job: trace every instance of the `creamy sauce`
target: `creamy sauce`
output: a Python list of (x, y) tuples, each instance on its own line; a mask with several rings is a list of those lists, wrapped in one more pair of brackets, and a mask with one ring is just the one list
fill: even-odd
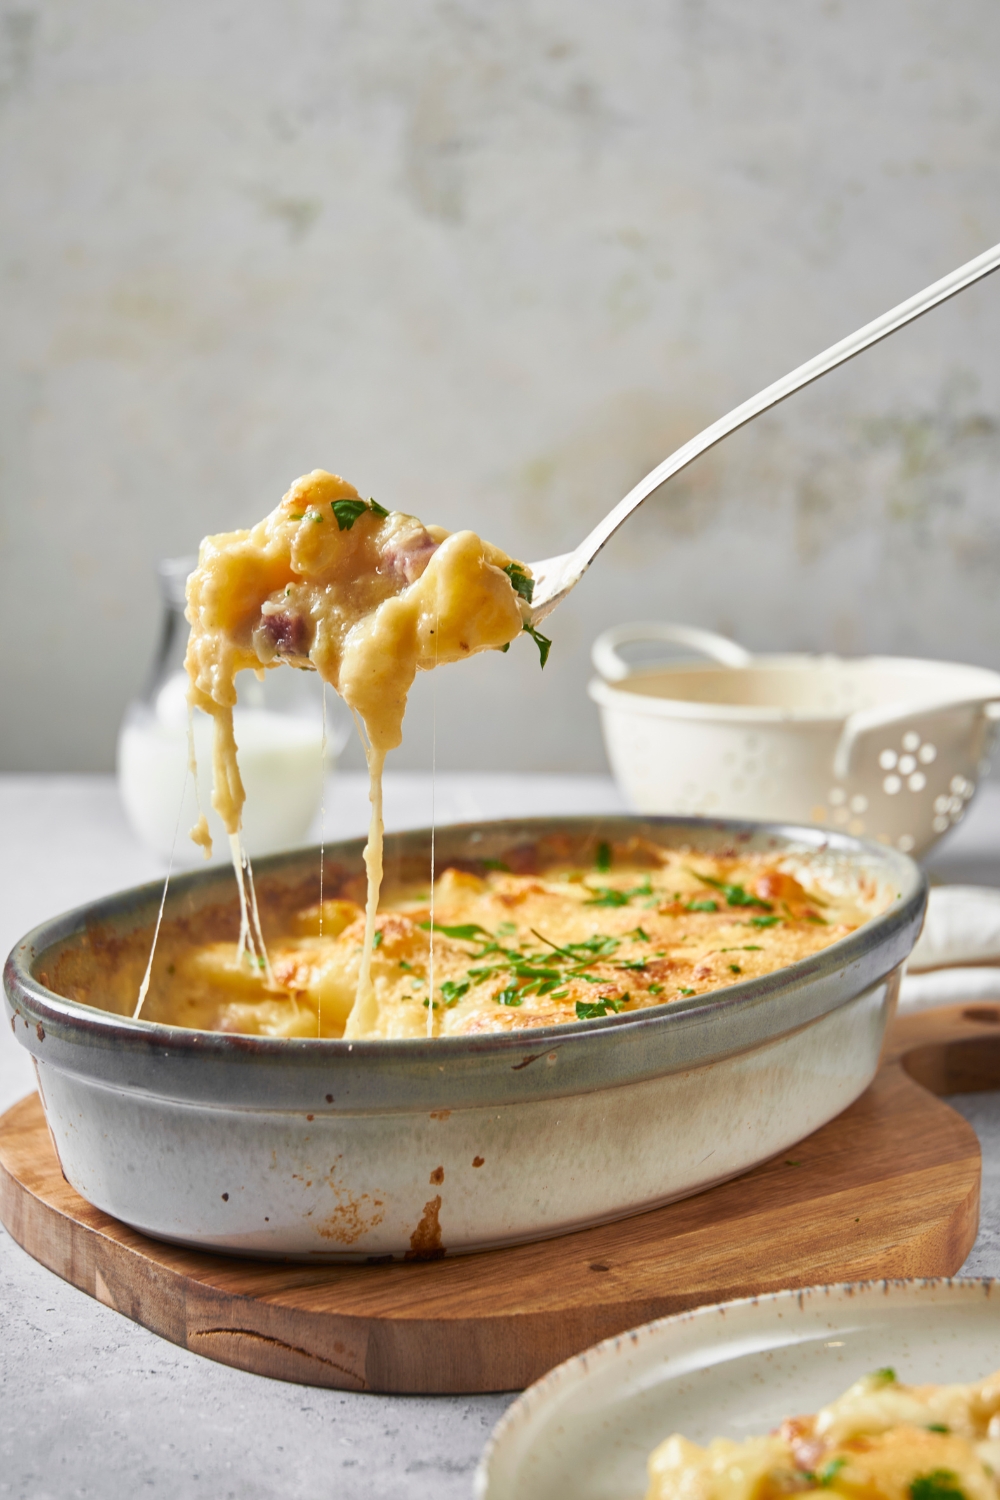
[[(150, 1019), (197, 1028), (269, 1035), (396, 1038), (516, 1030), (602, 1018), (695, 997), (778, 969), (816, 952), (862, 925), (880, 905), (877, 894), (857, 887), (848, 893), (822, 888), (807, 860), (758, 856), (708, 858), (631, 840), (620, 846), (597, 845), (593, 866), (547, 868), (536, 873), (446, 868), (431, 889), (400, 886), (387, 890), (372, 928), (360, 905), (341, 894), (290, 916), (269, 941), (275, 984), (269, 988), (263, 971), (240, 961), (236, 943), (176, 944), (170, 937), (145, 1014)], [(355, 1007), (359, 976), (367, 970), (371, 982), (360, 1016)]]
[[(382, 870), (382, 773), (387, 752), (400, 744), (407, 697), (416, 673), (490, 649), (503, 649), (525, 629), (520, 600), (529, 577), (526, 569), (468, 530), (452, 534), (361, 499), (353, 485), (319, 469), (296, 481), (276, 509), (254, 528), (206, 537), (188, 584), (190, 702), (214, 717), (212, 802), (233, 842), (233, 860), (245, 919), (256, 898), (238, 839), (245, 793), (239, 770), (233, 722), (237, 672), (289, 665), (316, 668), (360, 719), (370, 775), (372, 814), (365, 856), (368, 878), (364, 941), (347, 1035), (369, 1035), (375, 1016), (370, 964)], [(253, 950), (253, 928), (247, 919), (241, 927), (241, 942)], [(206, 846), (207, 829), (202, 821), (191, 836)], [(258, 933), (261, 959), (266, 973), (269, 959)]]
[(858, 1380), (846, 1393), (814, 1415), (788, 1419), (776, 1433), (735, 1442), (719, 1437), (703, 1448), (675, 1433), (650, 1456), (648, 1500), (782, 1500), (790, 1494), (830, 1492), (850, 1500), (998, 1500), (1000, 1468), (1000, 1372), (977, 1384), (906, 1386), (888, 1368)]

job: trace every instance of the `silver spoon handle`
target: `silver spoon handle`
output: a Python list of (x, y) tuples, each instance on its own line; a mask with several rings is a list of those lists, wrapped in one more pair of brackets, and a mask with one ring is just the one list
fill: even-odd
[(574, 551), (585, 567), (627, 517), (656, 489), (721, 440), (773, 406), (1000, 267), (1000, 246), (998, 244), (803, 364), (730, 412), (682, 446), (650, 473), (613, 508)]

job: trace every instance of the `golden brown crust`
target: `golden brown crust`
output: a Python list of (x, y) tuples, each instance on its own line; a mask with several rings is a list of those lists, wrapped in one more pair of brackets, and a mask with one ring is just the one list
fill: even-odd
[[(391, 891), (375, 922), (370, 953), (375, 1019), (367, 1035), (388, 1037), (424, 1035), (430, 1009), (434, 1034), (462, 1035), (525, 1030), (630, 1012), (711, 992), (806, 957), (853, 930), (873, 912), (846, 896), (820, 892), (804, 867), (757, 856), (716, 860), (669, 851), (641, 851), (641, 865), (623, 864), (619, 848), (609, 852), (610, 870), (564, 868), (520, 875), (501, 870), (445, 869), (434, 891), (433, 1004), (431, 1008), (431, 943), (429, 891), (410, 885)], [(365, 917), (356, 903), (334, 897), (323, 904), (326, 924), (320, 935), (318, 906), (306, 907), (286, 923), (287, 937), (271, 937), (272, 968), (280, 992), (311, 1008), (322, 1035), (341, 1034), (346, 996), (356, 982), (365, 943)], [(268, 1006), (267, 1025), (275, 1025), (275, 1000), (259, 969), (234, 968), (234, 945), (209, 945), (219, 986), (218, 1005), (225, 1008), (236, 984), (245, 1002), (248, 984)], [(195, 952), (182, 960), (169, 980), (158, 979), (153, 1014), (183, 1020)], [(826, 915), (818, 920), (794, 912), (820, 910)], [(206, 1025), (203, 1007), (192, 1024)]]

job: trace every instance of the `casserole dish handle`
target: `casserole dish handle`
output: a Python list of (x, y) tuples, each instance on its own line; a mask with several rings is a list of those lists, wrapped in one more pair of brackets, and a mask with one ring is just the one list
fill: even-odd
[(654, 642), (686, 646), (726, 666), (737, 668), (749, 666), (752, 660), (751, 652), (727, 638), (702, 628), (666, 622), (630, 622), (613, 627), (603, 632), (594, 642), (591, 654), (593, 666), (606, 682), (622, 681), (633, 670), (619, 654), (618, 647), (628, 644)]

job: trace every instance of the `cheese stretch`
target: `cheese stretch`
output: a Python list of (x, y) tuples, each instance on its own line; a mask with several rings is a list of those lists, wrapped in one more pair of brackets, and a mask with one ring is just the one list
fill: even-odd
[[(268, 979), (272, 978), (253, 899), (252, 872), (237, 842), (245, 794), (239, 772), (233, 726), (237, 673), (248, 668), (259, 672), (284, 664), (315, 669), (343, 698), (362, 725), (371, 783), (372, 818), (365, 856), (368, 876), (364, 955), (358, 973), (350, 1034), (364, 1034), (374, 1019), (369, 963), (382, 870), (381, 778), (386, 753), (400, 743), (407, 696), (416, 673), (490, 649), (505, 649), (526, 627), (521, 601), (530, 599), (530, 572), (468, 530), (451, 534), (361, 498), (354, 487), (336, 475), (318, 469), (296, 481), (273, 512), (253, 528), (206, 537), (187, 587), (187, 614), (191, 628), (186, 664), (190, 679), (190, 703), (214, 717), (213, 802), (230, 836), (242, 905), (241, 946), (255, 956), (251, 921)], [(191, 835), (211, 851), (207, 826), (203, 818)]]
[(790, 1495), (824, 1491), (839, 1500), (998, 1500), (1000, 1468), (1000, 1372), (974, 1384), (908, 1386), (898, 1381), (894, 1370), (887, 1368), (862, 1377), (841, 1396), (814, 1415), (787, 1419), (776, 1433), (737, 1442), (718, 1437), (703, 1448), (675, 1434), (650, 1455), (647, 1500), (783, 1500)]

